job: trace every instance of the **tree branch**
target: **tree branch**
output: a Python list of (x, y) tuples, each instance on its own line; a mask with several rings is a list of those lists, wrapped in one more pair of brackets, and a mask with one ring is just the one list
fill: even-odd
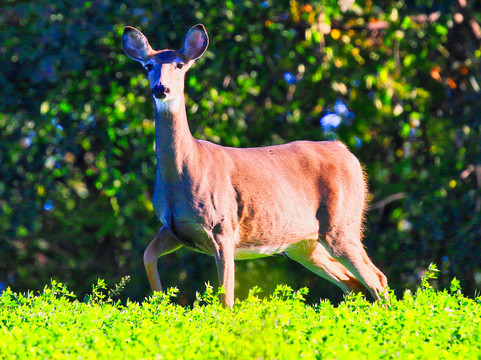
[(387, 205), (390, 203), (407, 197), (407, 195), (404, 191), (400, 193), (396, 193), (388, 196), (382, 200), (379, 201), (368, 206), (369, 211), (378, 209), (382, 209)]

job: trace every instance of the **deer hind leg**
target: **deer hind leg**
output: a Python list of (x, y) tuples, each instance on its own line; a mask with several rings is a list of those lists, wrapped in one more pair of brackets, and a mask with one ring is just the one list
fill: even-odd
[(312, 240), (306, 240), (295, 244), (286, 249), (285, 252), (288, 257), (299, 263), (309, 270), (322, 277), (330, 281), (342, 289), (346, 293), (350, 291), (366, 293), (366, 289), (360, 281), (343, 265), (331, 256), (328, 252), (319, 242)]
[(182, 245), (173, 233), (168, 228), (164, 226), (148, 246), (145, 251), (143, 256), (144, 264), (150, 285), (153, 291), (162, 291), (157, 265), (158, 257), (165, 255), (179, 249)]
[(360, 231), (357, 235), (352, 232), (336, 229), (332, 229), (326, 234), (325, 241), (326, 248), (332, 256), (346, 267), (370, 292), (375, 299), (380, 301), (381, 297), (388, 299), (386, 288), (387, 286), (387, 278), (372, 262), (369, 258), (361, 242)]

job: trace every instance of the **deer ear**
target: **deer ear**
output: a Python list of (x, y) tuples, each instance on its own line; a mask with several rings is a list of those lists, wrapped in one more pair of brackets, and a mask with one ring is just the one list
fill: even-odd
[(197, 24), (190, 29), (187, 34), (184, 40), (183, 46), (181, 51), (186, 58), (190, 61), (196, 60), (202, 56), (205, 52), (208, 46), (209, 42), (208, 36), (204, 26), (201, 24)]
[(147, 61), (153, 51), (146, 37), (138, 30), (132, 27), (128, 26), (124, 28), (122, 39), (122, 46), (127, 56), (133, 59), (142, 63)]

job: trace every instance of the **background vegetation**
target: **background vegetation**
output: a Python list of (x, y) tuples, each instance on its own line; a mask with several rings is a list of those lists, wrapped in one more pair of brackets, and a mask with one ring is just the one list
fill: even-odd
[[(416, 285), (428, 263), (436, 261), (441, 270), (439, 284), (446, 287), (453, 276), (459, 277), (468, 296), (481, 287), (481, 100), (481, 3), (473, 1), (430, 1), (410, 0), (375, 3), (370, 0), (282, 1), (220, 1), (72, 0), (5, 1), (0, 4), (0, 287), (12, 286), (16, 291), (39, 289), (52, 277), (64, 282), (78, 294), (85, 293), (100, 275), (113, 284), (128, 273), (132, 278), (124, 294), (137, 300), (149, 293), (141, 259), (143, 250), (160, 228), (150, 204), (155, 173), (153, 107), (145, 74), (140, 66), (123, 55), (119, 41), (125, 24), (140, 28), (157, 48), (179, 48), (190, 25), (202, 22), (210, 34), (209, 50), (190, 72), (186, 84), (187, 107), (193, 135), (229, 146), (259, 146), (301, 139), (323, 140), (337, 138), (345, 142), (366, 167), (372, 195), (365, 240), (369, 254), (390, 279), (390, 286), (399, 292)], [(308, 302), (322, 298), (340, 299), (340, 290), (282, 257), (237, 263), (237, 295), (243, 297), (252, 286), (259, 285), (269, 293), (277, 283), (310, 287)], [(193, 303), (196, 291), (204, 290), (204, 282), (217, 279), (213, 258), (181, 250), (162, 259), (159, 266), (166, 286), (179, 286), (179, 303)]]

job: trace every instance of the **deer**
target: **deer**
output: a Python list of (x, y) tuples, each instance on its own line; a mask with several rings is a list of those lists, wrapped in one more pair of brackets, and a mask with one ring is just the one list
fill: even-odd
[(296, 141), (280, 145), (248, 148), (225, 147), (208, 141), (195, 139), (191, 133), (187, 118), (184, 90), (186, 72), (206, 51), (210, 40), (203, 24), (197, 24), (186, 33), (181, 50), (154, 50), (143, 33), (133, 27), (125, 26), (121, 41), (125, 54), (142, 65), (147, 71), (155, 108), (155, 132), (156, 176), (152, 203), (156, 216), (162, 224), (161, 229), (144, 251), (143, 260), (150, 286), (154, 292), (163, 292), (157, 267), (159, 258), (183, 247), (213, 256), (217, 267), (222, 305), (232, 308), (234, 303), (235, 260), (255, 259), (282, 253), (318, 275), (334, 283), (345, 292), (370, 292), (375, 300), (388, 299), (386, 277), (371, 261), (362, 244), (362, 234), (367, 193), (366, 178), (361, 164), (341, 141)]

